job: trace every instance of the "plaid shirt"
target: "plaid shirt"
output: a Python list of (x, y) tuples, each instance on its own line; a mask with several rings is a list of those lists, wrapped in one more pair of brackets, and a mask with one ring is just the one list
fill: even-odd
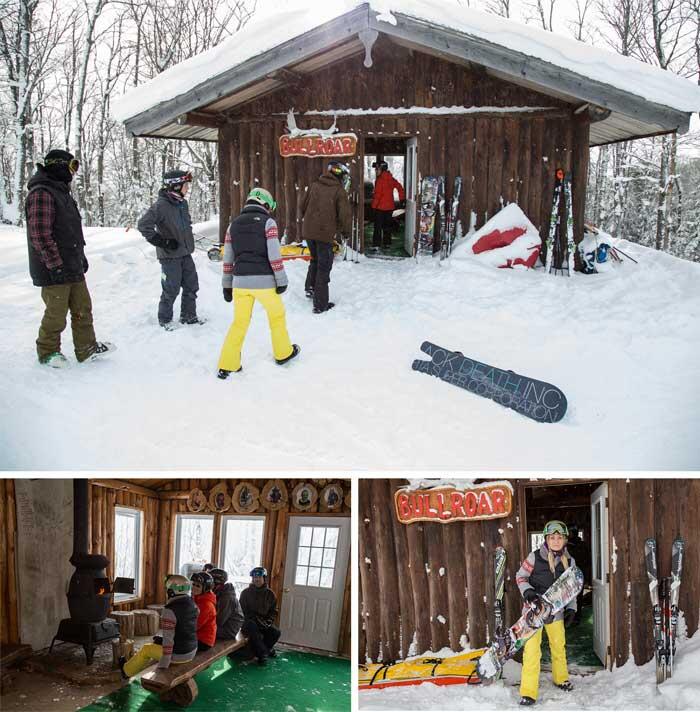
[(26, 202), (28, 236), (31, 243), (45, 267), (50, 270), (61, 267), (63, 262), (52, 233), (55, 216), (55, 207), (53, 197), (47, 190), (35, 189), (28, 194)]

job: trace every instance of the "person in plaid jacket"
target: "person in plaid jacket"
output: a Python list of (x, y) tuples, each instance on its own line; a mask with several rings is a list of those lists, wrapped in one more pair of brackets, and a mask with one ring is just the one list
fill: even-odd
[(40, 287), (45, 309), (36, 343), (39, 362), (52, 367), (67, 366), (67, 360), (61, 352), (61, 335), (66, 326), (68, 310), (71, 315), (71, 326), (76, 357), (79, 362), (93, 359), (115, 349), (111, 343), (97, 341), (94, 332), (91, 300), (85, 279), (88, 265), (84, 250), (85, 244), (80, 213), (70, 191), (70, 183), (79, 166), (72, 154), (66, 151), (54, 149), (49, 151), (28, 182), (29, 191), (25, 203), (30, 275), (34, 285)]

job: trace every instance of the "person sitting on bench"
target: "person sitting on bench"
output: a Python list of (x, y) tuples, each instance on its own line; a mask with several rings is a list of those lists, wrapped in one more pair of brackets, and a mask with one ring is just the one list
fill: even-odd
[(216, 597), (216, 608), (217, 612), (216, 621), (217, 627), (216, 638), (220, 640), (235, 639), (241, 629), (244, 618), (233, 584), (227, 583), (228, 574), (224, 569), (214, 568), (209, 572), (214, 582), (213, 591)]
[(186, 577), (179, 575), (170, 575), (166, 578), (165, 587), (168, 600), (161, 612), (160, 621), (162, 636), (154, 636), (154, 643), (146, 643), (128, 662), (123, 656), (118, 660), (123, 678), (129, 678), (139, 673), (154, 662), (158, 661), (158, 668), (168, 668), (171, 663), (175, 664), (189, 662), (194, 658), (197, 652), (197, 621), (199, 610), (190, 595), (191, 584)]
[(207, 651), (215, 644), (217, 635), (217, 619), (216, 596), (212, 591), (214, 584), (213, 576), (204, 571), (193, 573), (190, 578), (192, 585), (192, 596), (199, 610), (199, 614), (197, 622), (197, 631), (198, 651)]
[(267, 657), (275, 657), (276, 653), (274, 647), (282, 632), (274, 625), (277, 615), (277, 603), (275, 593), (267, 586), (267, 570), (262, 567), (256, 567), (250, 573), (252, 580), (251, 584), (241, 593), (240, 602), (245, 618), (241, 631), (248, 639), (248, 645), (260, 665), (265, 665)]

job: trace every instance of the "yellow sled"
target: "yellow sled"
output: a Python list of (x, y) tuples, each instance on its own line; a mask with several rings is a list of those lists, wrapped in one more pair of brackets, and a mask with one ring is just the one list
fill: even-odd
[[(283, 260), (298, 259), (311, 260), (311, 255), (308, 246), (304, 245), (301, 243), (291, 243), (289, 244), (281, 245), (281, 254)], [(333, 250), (334, 254), (338, 254), (341, 246), (337, 242), (333, 242)]]
[(359, 689), (378, 689), (395, 686), (415, 685), (427, 682), (439, 685), (464, 684), (481, 684), (476, 672), (477, 661), (487, 649), (486, 648), (446, 658), (425, 657), (417, 658), (407, 661), (384, 664), (383, 663), (360, 665), (359, 670)]

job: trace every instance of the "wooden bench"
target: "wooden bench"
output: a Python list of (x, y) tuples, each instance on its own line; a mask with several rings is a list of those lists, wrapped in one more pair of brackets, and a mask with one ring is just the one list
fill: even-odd
[(218, 640), (210, 650), (197, 653), (194, 659), (185, 663), (171, 663), (170, 667), (165, 669), (155, 668), (141, 675), (141, 685), (145, 689), (159, 694), (160, 700), (164, 702), (170, 701), (182, 707), (186, 707), (194, 702), (198, 695), (198, 687), (193, 677), (206, 669), (220, 658), (245, 646), (248, 640), (239, 633), (235, 640)]

